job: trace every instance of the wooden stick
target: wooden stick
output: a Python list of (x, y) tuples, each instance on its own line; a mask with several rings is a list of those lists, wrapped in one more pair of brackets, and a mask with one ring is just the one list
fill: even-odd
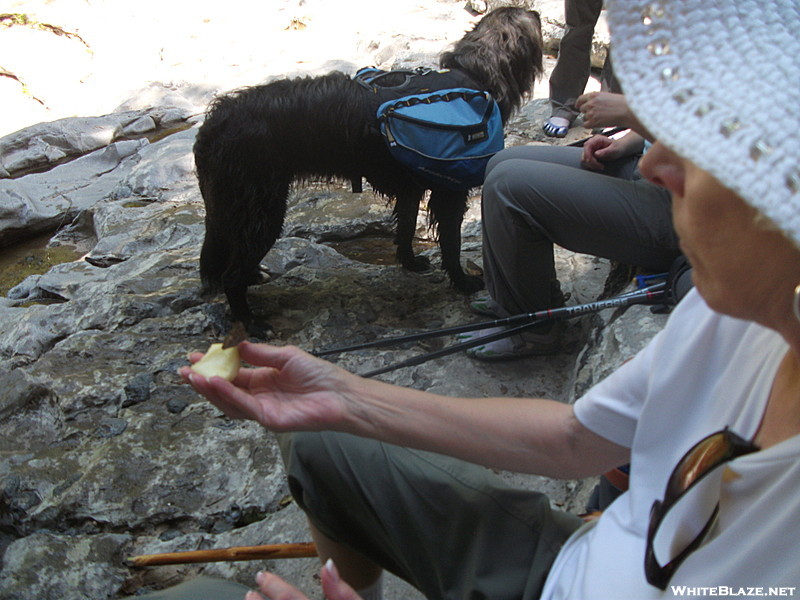
[(293, 543), (250, 546), (156, 554), (134, 556), (128, 559), (129, 565), (137, 567), (192, 563), (245, 561), (252, 560), (313, 557), (318, 555), (314, 542), (305, 543)]

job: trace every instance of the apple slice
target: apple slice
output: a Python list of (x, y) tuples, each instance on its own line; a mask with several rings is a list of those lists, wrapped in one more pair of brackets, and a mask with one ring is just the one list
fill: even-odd
[(240, 358), (238, 349), (235, 345), (224, 349), (222, 343), (215, 343), (210, 346), (208, 350), (201, 360), (195, 363), (191, 368), (195, 372), (207, 378), (219, 376), (231, 382), (236, 376), (240, 367)]

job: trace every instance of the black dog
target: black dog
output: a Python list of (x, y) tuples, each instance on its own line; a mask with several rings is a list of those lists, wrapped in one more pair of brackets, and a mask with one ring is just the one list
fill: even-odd
[[(324, 76), (281, 80), (237, 91), (214, 100), (197, 135), (194, 151), (198, 178), (206, 209), (206, 233), (200, 259), (201, 277), (206, 291), (225, 291), (234, 319), (249, 324), (252, 317), (246, 298), (246, 287), (260, 281), (259, 263), (281, 234), (290, 186), (296, 180), (318, 176), (360, 181), (362, 175), (378, 193), (394, 200), (397, 258), (404, 267), (416, 272), (429, 268), (428, 261), (414, 255), (412, 245), (418, 209), (426, 188), (392, 158), (378, 129), (370, 91), (345, 74), (333, 72)], [(503, 123), (521, 104), (542, 72), (542, 41), (538, 13), (510, 6), (490, 12), (450, 50), (440, 56), (440, 67), (465, 75), (479, 90), (490, 92), (500, 107)], [(430, 221), (438, 233), (443, 268), (459, 290), (469, 294), (483, 287), (482, 278), (464, 273), (460, 263), (460, 230), (469, 192), (432, 189), (428, 205)]]

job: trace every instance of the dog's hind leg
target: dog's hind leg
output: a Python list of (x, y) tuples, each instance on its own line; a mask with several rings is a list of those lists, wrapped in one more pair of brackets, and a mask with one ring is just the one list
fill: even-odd
[(424, 190), (405, 190), (395, 198), (394, 212), (396, 223), (395, 243), (397, 247), (396, 254), (397, 259), (404, 268), (414, 272), (422, 272), (430, 270), (431, 266), (430, 261), (425, 257), (415, 256), (413, 249), (413, 240), (416, 229), (416, 220)]
[(206, 225), (206, 233), (200, 257), (201, 274), (204, 284), (203, 288), (205, 293), (222, 290), (225, 294), (234, 320), (242, 321), (247, 326), (252, 320), (252, 315), (246, 297), (246, 289), (249, 284), (254, 283), (251, 276), (247, 275), (243, 267), (242, 258), (237, 247), (235, 229), (230, 226), (223, 231), (219, 231), (220, 227), (207, 218)]
[(460, 291), (467, 294), (476, 292), (484, 287), (483, 277), (476, 275), (469, 275), (464, 272), (460, 262), (461, 246), (461, 227), (466, 210), (468, 198), (466, 192), (439, 191), (432, 191), (428, 205), (431, 216), (432, 223), (437, 229), (438, 239), (442, 257), (442, 268), (446, 271), (454, 285)]
[(240, 218), (238, 231), (232, 231), (235, 246), (232, 253), (235, 263), (229, 265), (229, 270), (223, 277), (225, 293), (234, 318), (241, 320), (246, 324), (251, 334), (259, 336), (272, 327), (268, 323), (254, 316), (249, 307), (246, 296), (247, 287), (262, 280), (260, 262), (272, 247), (281, 234), (285, 217), (288, 193), (290, 184), (288, 180), (276, 181), (250, 182), (251, 188), (247, 190), (239, 200), (243, 213)]
[(261, 281), (260, 262), (280, 235), (284, 221), (289, 185), (288, 179), (277, 180), (260, 175), (248, 179), (246, 187), (242, 182), (227, 178), (222, 185), (216, 181), (214, 193), (206, 187), (204, 197), (207, 207), (205, 240), (201, 254), (201, 271), (204, 281), (209, 281), (212, 289), (222, 289), (226, 296), (233, 319), (244, 323), (252, 334), (260, 337), (270, 326), (254, 318), (247, 299), (247, 287)]

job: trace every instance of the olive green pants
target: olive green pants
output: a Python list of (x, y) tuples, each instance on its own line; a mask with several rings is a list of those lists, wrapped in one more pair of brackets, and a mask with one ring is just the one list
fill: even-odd
[(205, 577), (199, 577), (170, 588), (128, 598), (127, 600), (243, 600), (250, 588), (233, 582)]
[(346, 434), (326, 432), (279, 435), (292, 494), (317, 528), (330, 538), (365, 555), (419, 589), (430, 600), (517, 600), (538, 598), (550, 568), (565, 540), (583, 523), (578, 517), (551, 509), (548, 498), (539, 493), (511, 488), (487, 469), (447, 457), (390, 445)]

